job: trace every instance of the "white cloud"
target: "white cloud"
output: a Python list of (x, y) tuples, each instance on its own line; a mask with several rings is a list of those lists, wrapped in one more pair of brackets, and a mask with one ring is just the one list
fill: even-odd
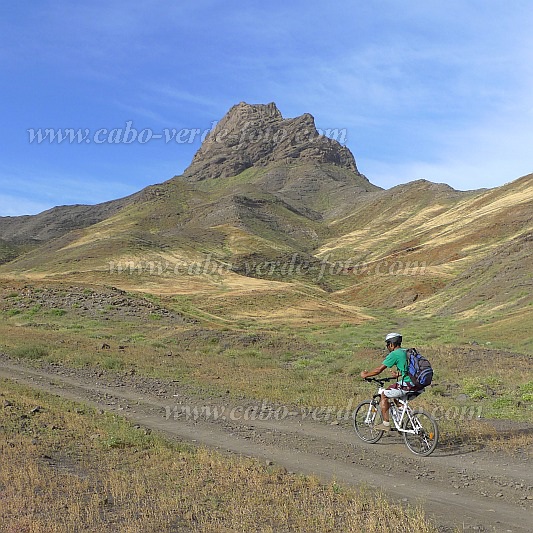
[(48, 170), (36, 172), (27, 168), (12, 169), (2, 168), (0, 172), (0, 216), (10, 216), (28, 214), (34, 214), (58, 205), (85, 204), (92, 204), (120, 198), (137, 191), (139, 189), (112, 179), (101, 179), (97, 185), (93, 177), (73, 174), (64, 175), (58, 172), (52, 172)]
[(47, 203), (40, 201), (33, 201), (26, 198), (22, 195), (17, 195), (17, 196), (0, 193), (0, 217), (11, 216), (19, 216), (39, 213), (48, 209), (54, 207), (55, 203)]
[(376, 184), (385, 188), (417, 179), (427, 179), (431, 181), (446, 183), (459, 190), (495, 187), (533, 172), (533, 161), (531, 155), (531, 139), (533, 139), (533, 117), (531, 113), (527, 116), (493, 117), (493, 120), (464, 129), (448, 130), (441, 135), (441, 141), (430, 156), (420, 153), (417, 159), (399, 161), (395, 160), (389, 161), (360, 158), (359, 163), (360, 170), (364, 173)]

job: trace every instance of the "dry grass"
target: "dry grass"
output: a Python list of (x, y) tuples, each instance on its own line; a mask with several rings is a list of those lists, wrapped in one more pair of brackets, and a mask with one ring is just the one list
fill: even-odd
[(425, 518), (421, 510), (389, 503), (382, 495), (343, 487), (335, 483), (323, 484), (314, 478), (289, 474), (279, 468), (262, 466), (256, 460), (228, 458), (207, 450), (172, 444), (129, 425), (126, 421), (112, 415), (100, 415), (82, 406), (28, 390), (4, 380), (0, 400), (12, 404), (1, 407), (2, 425), (0, 432), (0, 521), (4, 532), (31, 533), (84, 531), (91, 532), (197, 531), (208, 532), (233, 531), (331, 531), (402, 532), (417, 524), (417, 532), (437, 531)]
[[(474, 419), (467, 420), (439, 419), (439, 427), (442, 435), (440, 446), (453, 448), (464, 445), (478, 449), (484, 449), (501, 454), (512, 456), (520, 455), (530, 458), (532, 454), (533, 444), (533, 433), (530, 428), (526, 430), (519, 429), (513, 423), (507, 423), (498, 428), (490, 421)], [(476, 410), (465, 410), (470, 413)]]

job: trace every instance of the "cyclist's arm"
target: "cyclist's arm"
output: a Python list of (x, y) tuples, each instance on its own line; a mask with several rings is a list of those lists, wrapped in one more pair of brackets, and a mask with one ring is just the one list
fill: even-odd
[(377, 375), (387, 368), (387, 366), (383, 364), (373, 370), (369, 371), (362, 371), (360, 375), (361, 375), (362, 378), (372, 377)]

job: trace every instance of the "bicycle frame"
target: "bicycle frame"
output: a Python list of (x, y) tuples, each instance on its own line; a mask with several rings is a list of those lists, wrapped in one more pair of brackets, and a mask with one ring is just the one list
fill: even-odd
[[(415, 430), (402, 429), (402, 425), (404, 417), (406, 414), (411, 423), (412, 427), (415, 427), (415, 419), (412, 415), (412, 411), (409, 405), (408, 399), (396, 398), (391, 398), (389, 410), (393, 423), (394, 421), (395, 429), (399, 432), (415, 434)], [(382, 392), (387, 389), (379, 386), (377, 393), (373, 396), (373, 400), (377, 400), (378, 404), (381, 397)], [(395, 405), (397, 401), (400, 405)]]

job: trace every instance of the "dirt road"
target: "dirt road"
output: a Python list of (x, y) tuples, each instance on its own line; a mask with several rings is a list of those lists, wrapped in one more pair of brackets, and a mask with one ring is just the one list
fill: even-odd
[(309, 412), (244, 400), (240, 403), (228, 400), (229, 395), (204, 397), (190, 388), (177, 382), (151, 379), (125, 374), (108, 373), (92, 369), (72, 369), (61, 366), (44, 365), (39, 369), (0, 354), (0, 378), (5, 378), (70, 399), (84, 402), (101, 409), (118, 413), (143, 426), (171, 437), (214, 448), (224, 452), (256, 457), (285, 467), (288, 471), (314, 474), (328, 481), (334, 479), (343, 484), (363, 484), (381, 489), (392, 498), (412, 504), (421, 504), (443, 533), (458, 526), (466, 530), (479, 531), (532, 532), (533, 488), (533, 470), (525, 457), (511, 457), (465, 447), (438, 448), (430, 458), (418, 458), (409, 452), (398, 435), (385, 436), (378, 444), (368, 445), (359, 441), (352, 428), (350, 417), (325, 421), (325, 417), (309, 416)]

